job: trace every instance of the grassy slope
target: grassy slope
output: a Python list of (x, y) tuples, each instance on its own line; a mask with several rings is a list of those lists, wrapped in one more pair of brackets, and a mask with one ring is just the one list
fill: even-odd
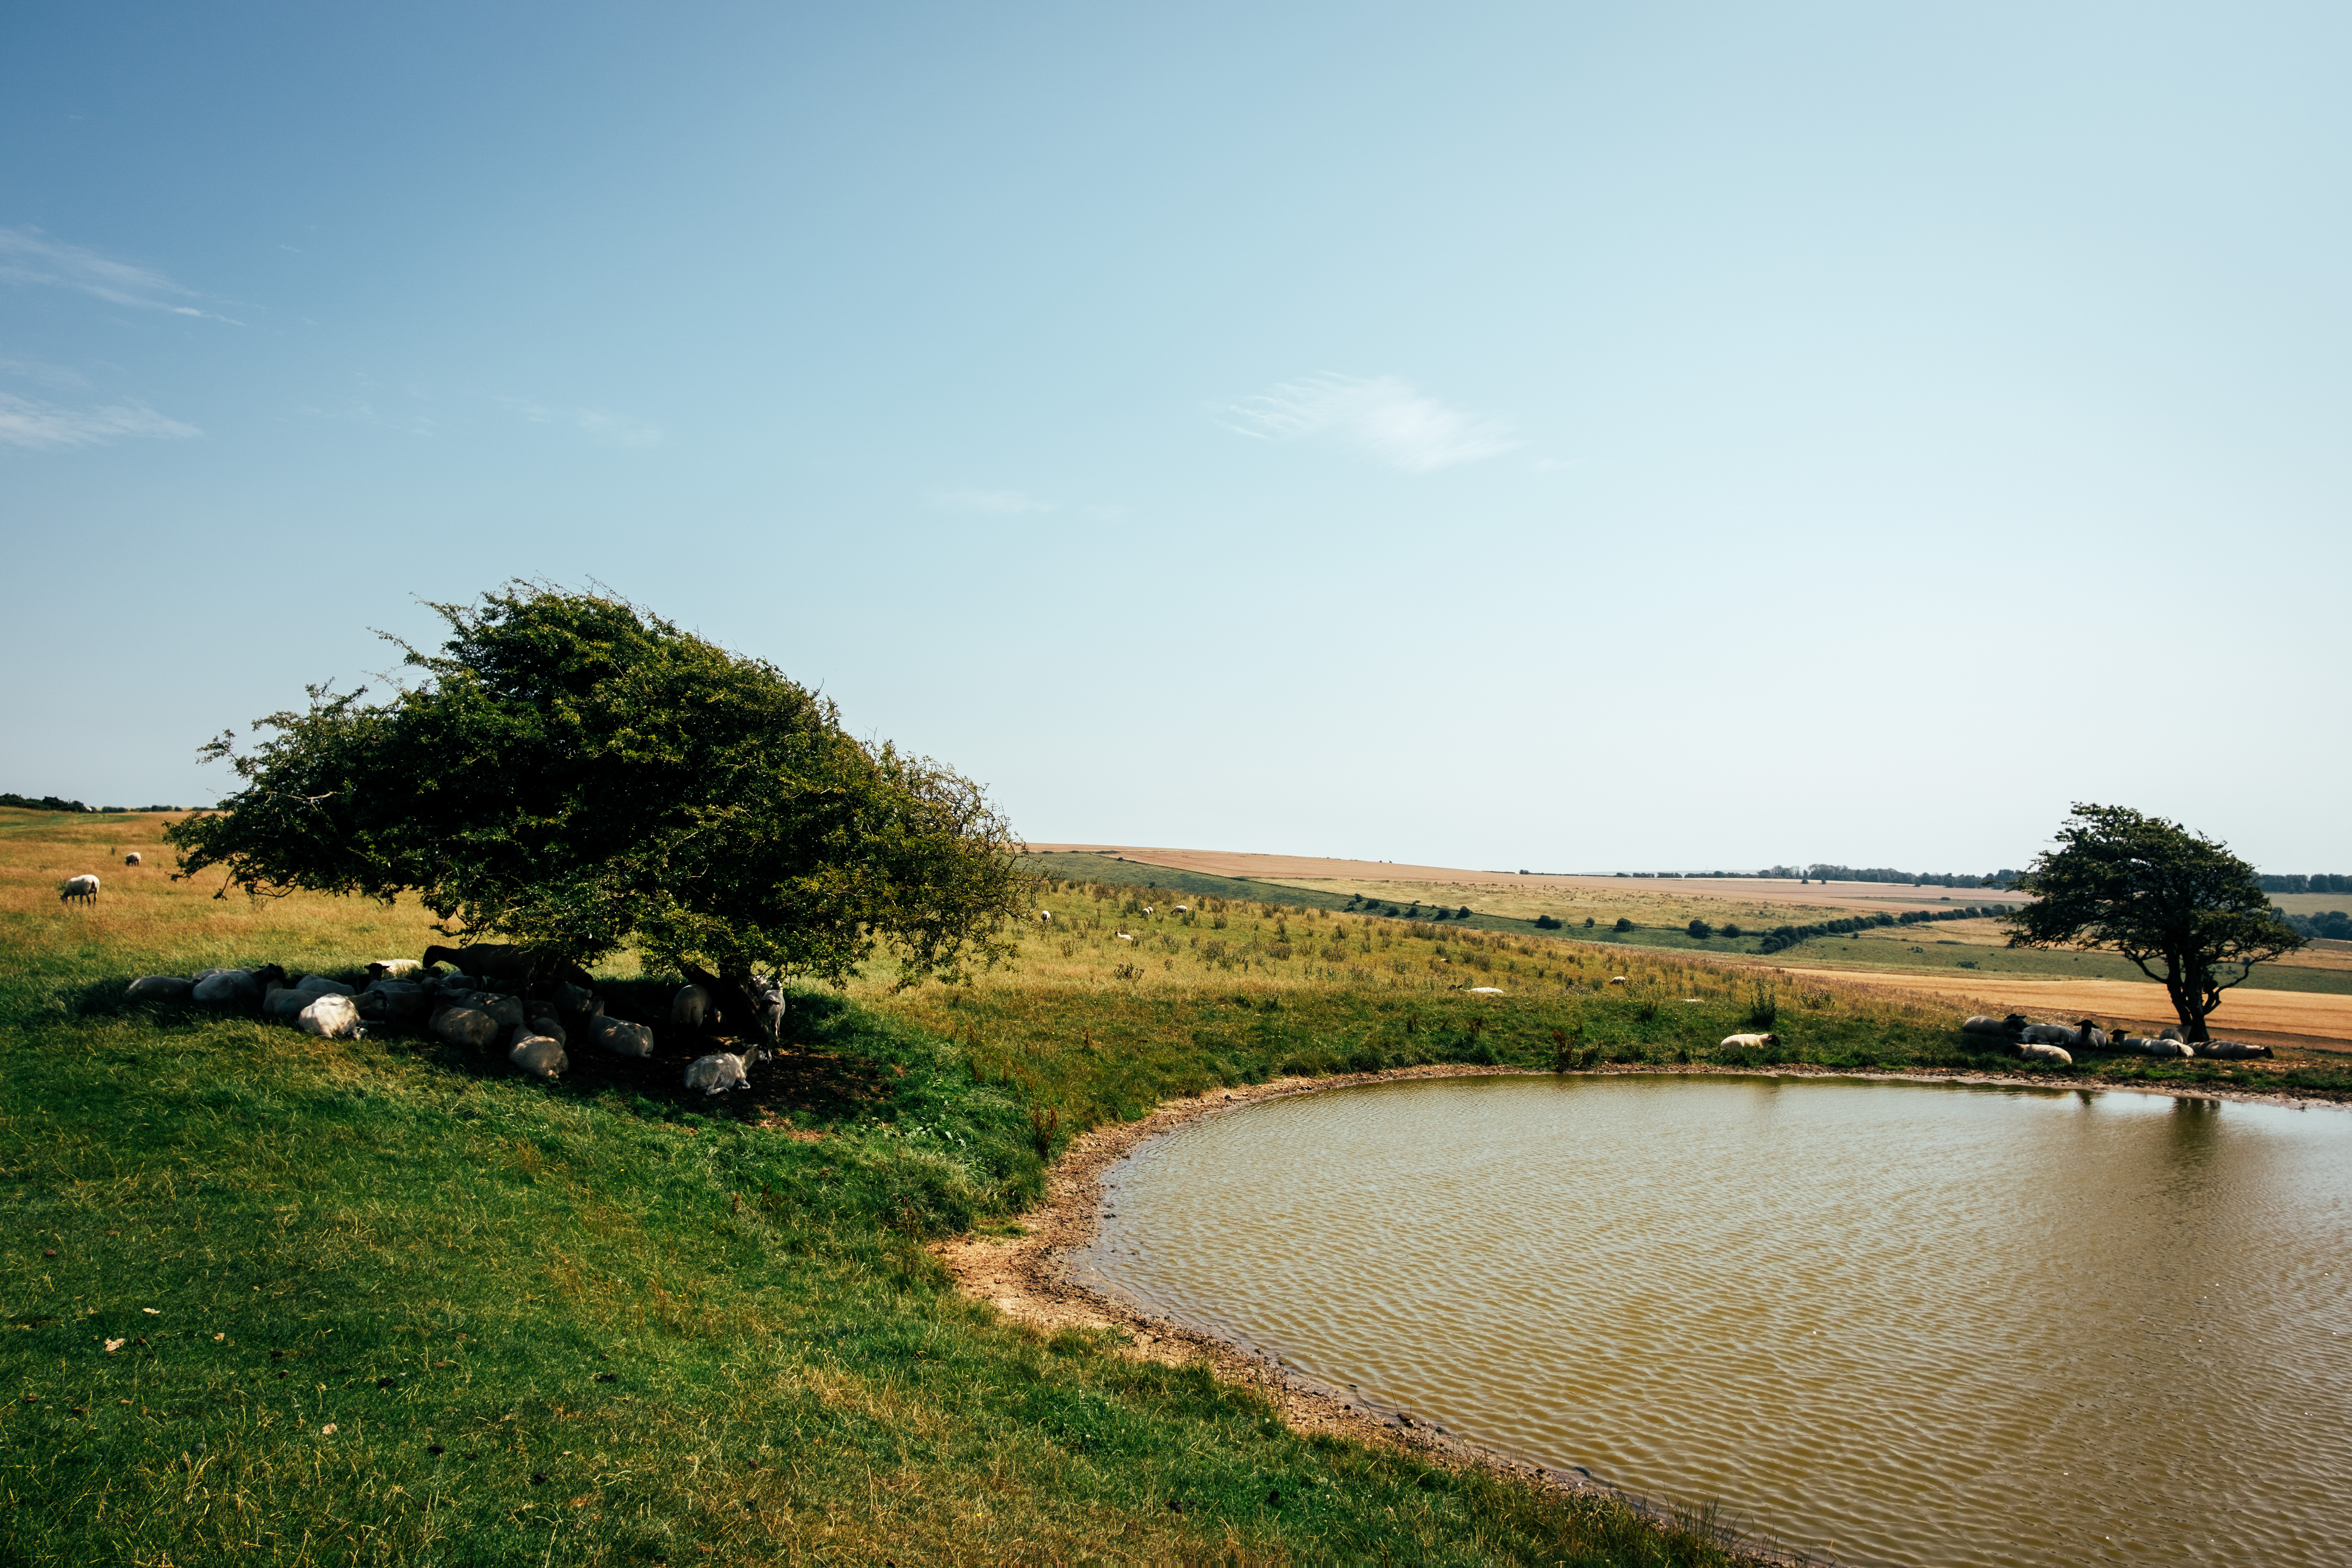
[[(1846, 965), (1895, 972), (1921, 969), (2019, 978), (2114, 979), (2145, 984), (2147, 977), (2120, 955), (2005, 949), (1978, 941), (1941, 941), (1949, 928), (1937, 923), (1805, 942), (1769, 956), (1774, 965)], [(1633, 932), (1616, 933), (1596, 916), (1596, 926), (1543, 934), (1529, 919), (1477, 912), (1446, 926), (1532, 937), (1546, 936), (1680, 953), (1756, 956), (1763, 931), (1777, 924), (1843, 918), (1853, 910), (1787, 909), (1738, 917), (1748, 933), (1738, 939), (1694, 939), (1677, 925), (1662, 923), (1651, 906), (1682, 916), (1690, 900), (1635, 892), (1610, 904), (1642, 922)], [(1318, 889), (1181, 871), (1093, 854), (1057, 853), (1029, 858), (1052, 875), (1091, 879), (1108, 885), (1155, 888), (1188, 896), (1260, 901), (1294, 909), (1344, 910), (1353, 902), (1346, 895)], [(2257, 967), (2244, 983), (2249, 989), (2352, 994), (2352, 969), (2271, 964)], [(1971, 895), (1955, 894), (1963, 907)]]
[[(792, 1071), (761, 1082), (762, 1102), (708, 1119), (674, 1098), (676, 1062), (641, 1078), (590, 1062), (550, 1090), (480, 1059), (410, 1038), (330, 1044), (248, 1020), (121, 1005), (123, 981), (238, 951), (335, 969), (386, 949), (391, 916), (358, 904), (178, 903), (171, 889), (111, 877), (103, 916), (58, 910), (47, 877), (90, 857), (82, 825), (11, 819), (0, 839), (0, 1209), (4, 1207), (0, 1562), (33, 1563), (1191, 1561), (1717, 1562), (1712, 1547), (1651, 1531), (1614, 1505), (1569, 1502), (1345, 1443), (1298, 1439), (1251, 1396), (1077, 1334), (1042, 1340), (950, 1291), (920, 1239), (1012, 1212), (1036, 1192), (1040, 1167), (1018, 1065), (920, 1026), (939, 995), (887, 1012), (831, 996), (800, 999)], [(1160, 1029), (1126, 1062), (1051, 1063), (1055, 1103), (1100, 1106), (1241, 1063)]]

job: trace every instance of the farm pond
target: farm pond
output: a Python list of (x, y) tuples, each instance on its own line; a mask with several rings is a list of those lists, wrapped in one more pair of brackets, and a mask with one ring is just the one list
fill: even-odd
[(1406, 1414), (1474, 1445), (1597, 1479), (1664, 1507), (1712, 1504), (1755, 1537), (1859, 1564), (2342, 1563), (2352, 1544), (2352, 1112), (2136, 1095), (1818, 1078), (1575, 1075), (1404, 1080), (1266, 1101), (1178, 1129), (1109, 1166), (1101, 1233), (1070, 1261), (1076, 1279), (1147, 1312), (1220, 1335), (1374, 1413)]

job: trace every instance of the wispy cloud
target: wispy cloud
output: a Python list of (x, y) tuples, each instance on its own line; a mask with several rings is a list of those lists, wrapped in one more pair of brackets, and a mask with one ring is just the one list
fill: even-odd
[(554, 408), (524, 399), (499, 397), (494, 400), (530, 423), (566, 426), (580, 429), (605, 445), (628, 448), (647, 447), (660, 444), (666, 437), (661, 428), (633, 417), (593, 408)]
[(28, 448), (76, 447), (103, 444), (124, 437), (191, 437), (201, 434), (197, 427), (169, 418), (135, 401), (77, 410), (0, 392), (0, 443)]
[(1419, 474), (1503, 455), (1522, 446), (1510, 425), (1452, 408), (1419, 394), (1412, 384), (1392, 375), (1370, 379), (1328, 374), (1279, 385), (1217, 411), (1227, 428), (1261, 440), (1287, 442), (1323, 437), (1352, 444), (1400, 470)]
[(1047, 512), (1055, 510), (1055, 502), (1031, 497), (1021, 491), (969, 489), (933, 492), (930, 498), (934, 504), (953, 509), (1001, 515), (1013, 515)]
[(55, 240), (37, 228), (0, 226), (0, 282), (67, 288), (115, 304), (241, 325), (245, 324), (187, 302), (205, 298), (153, 268), (120, 261), (86, 247)]

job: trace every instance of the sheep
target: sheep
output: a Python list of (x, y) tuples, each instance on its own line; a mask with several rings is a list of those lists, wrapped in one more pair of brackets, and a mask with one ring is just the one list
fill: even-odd
[(690, 1089), (700, 1089), (710, 1096), (749, 1085), (743, 1059), (732, 1052), (717, 1052), (699, 1058), (685, 1069), (684, 1086)]
[(2016, 1016), (2012, 1015), (2009, 1019), (1997, 1019), (1985, 1016), (1972, 1016), (1961, 1025), (1962, 1032), (2007, 1038), (2017, 1029)]
[(430, 1026), (433, 1033), (446, 1043), (472, 1049), (480, 1049), (491, 1046), (503, 1031), (499, 1023), (487, 1014), (476, 1008), (454, 1005), (441, 1008), (432, 1018)]
[(1630, 984), (1628, 977), (1621, 974), (1613, 977), (1607, 983), (1612, 985), (1626, 985)]
[(126, 867), (137, 867), (142, 864), (142, 853), (135, 851), (126, 853), (123, 863)]
[(754, 976), (749, 984), (757, 1009), (752, 1023), (752, 1031), (756, 1038), (771, 1051), (782, 1044), (786, 1011), (786, 1002), (780, 983)]
[(365, 968), (372, 980), (400, 979), (420, 973), (425, 966), (418, 960), (395, 958), (373, 961)]
[(655, 1043), (652, 1030), (614, 1017), (598, 1016), (590, 1022), (590, 1037), (598, 1047), (614, 1055), (648, 1058), (653, 1055)]
[(2074, 1058), (2069, 1052), (2058, 1046), (2028, 1040), (2021, 1043), (2018, 1048), (2020, 1057), (2025, 1061), (2058, 1066), (2072, 1066)]
[(332, 993), (348, 996), (355, 994), (355, 987), (316, 973), (303, 976), (295, 988), (315, 994)]
[(2075, 1031), (2062, 1026), (2033, 1024), (2026, 1026), (2021, 1033), (2021, 1038), (2024, 1044), (2064, 1048), (2077, 1044)]
[(532, 1018), (527, 1027), (530, 1035), (553, 1040), (559, 1047), (568, 1044), (568, 1034), (560, 1022), (553, 1017), (542, 1016)]
[(1777, 1048), (1781, 1043), (1780, 1037), (1775, 1033), (1759, 1034), (1743, 1033), (1727, 1036), (1719, 1042), (1719, 1048), (1741, 1048), (1762, 1049)]
[(94, 907), (100, 889), (100, 879), (95, 875), (83, 874), (68, 879), (61, 887), (60, 902), (85, 902)]
[(1147, 916), (1153, 914), (1153, 906), (1145, 905), (1140, 907), (1140, 912)]
[(272, 984), (282, 985), (288, 978), (283, 969), (274, 964), (252, 971), (228, 969), (209, 972), (196, 977), (191, 999), (199, 1004), (254, 1006), (262, 1001)]
[(1037, 918), (1041, 925), (1050, 925), (1054, 918), (1052, 911), (1048, 910), (1038, 910)]
[(674, 1026), (698, 1031), (714, 1016), (716, 1011), (710, 991), (702, 985), (690, 984), (676, 993), (671, 1002), (670, 1021)]
[(1192, 912), (1189, 905), (1181, 904), (1171, 906), (1171, 912), (1178, 914), (1188, 914)]
[(2200, 1058), (2235, 1060), (2273, 1058), (2275, 1054), (2269, 1047), (2228, 1040), (2209, 1040), (2194, 1047), (2195, 1054)]
[(383, 982), (371, 986), (355, 1000), (363, 1019), (381, 1022), (415, 1025), (425, 1023), (431, 1016), (435, 996), (422, 986), (398, 982)]
[(330, 993), (315, 996), (296, 1016), (296, 1026), (304, 1032), (326, 1038), (356, 1038), (362, 1034), (361, 1016), (356, 1005), (348, 995)]
[(1131, 934), (1122, 931), (1115, 933), (1116, 940), (1131, 942), (1137, 939)]
[(194, 984), (193, 981), (178, 976), (152, 975), (136, 978), (128, 987), (126, 995), (129, 1000), (159, 1003), (184, 1003), (192, 998)]
[(1466, 994), (1476, 995), (1501, 995), (1506, 994), (1501, 988), (1490, 986), (1475, 986), (1466, 988)]
[(508, 1052), (509, 1061), (525, 1075), (542, 1079), (552, 1079), (568, 1070), (569, 1063), (562, 1041), (525, 1030), (519, 1032)]

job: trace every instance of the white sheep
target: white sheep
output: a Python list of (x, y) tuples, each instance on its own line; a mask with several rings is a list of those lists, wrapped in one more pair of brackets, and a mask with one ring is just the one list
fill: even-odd
[(1115, 932), (1116, 940), (1131, 942), (1137, 940), (1132, 934), (1123, 931)]
[(1630, 984), (1627, 976), (1618, 975), (1612, 978), (1608, 984), (1612, 985), (1626, 985)]
[(2021, 1042), (2027, 1045), (2064, 1048), (2074, 1046), (2077, 1042), (2076, 1031), (2062, 1026), (2033, 1024), (2026, 1026), (2020, 1037)]
[(1054, 918), (1052, 911), (1048, 910), (1038, 910), (1037, 918), (1040, 923), (1044, 925), (1050, 925)]
[(1720, 1041), (1718, 1048), (1771, 1048), (1779, 1047), (1781, 1042), (1777, 1033), (1758, 1034), (1754, 1033), (1742, 1033), (1727, 1037)]
[(1188, 905), (1179, 904), (1171, 907), (1171, 913), (1185, 914), (1192, 912)]
[(2194, 1047), (2195, 1055), (2201, 1058), (2238, 1060), (2273, 1057), (2273, 1051), (2268, 1047), (2228, 1040), (2210, 1040)]
[(142, 864), (142, 858), (140, 852), (132, 851), (125, 855), (123, 864), (127, 867), (136, 867)]
[(394, 958), (370, 962), (366, 968), (372, 979), (400, 979), (417, 973), (424, 967), (418, 959)]
[(1501, 988), (1490, 986), (1475, 986), (1466, 988), (1466, 994), (1476, 995), (1501, 995), (1506, 994)]
[(684, 1082), (686, 1088), (714, 1095), (749, 1084), (743, 1058), (731, 1052), (719, 1052), (704, 1056), (692, 1062), (685, 1070)]
[(83, 901), (95, 906), (100, 888), (100, 879), (95, 875), (84, 874), (69, 879), (62, 885), (60, 896), (61, 902)]
[(2074, 1058), (2068, 1051), (2055, 1045), (2039, 1043), (2028, 1040), (2019, 1045), (2019, 1055), (2023, 1060), (2058, 1066), (2072, 1066)]
[(670, 1021), (675, 1026), (698, 1030), (703, 1028), (713, 1013), (713, 998), (709, 989), (699, 984), (688, 984), (678, 991), (673, 997), (670, 1012)]

